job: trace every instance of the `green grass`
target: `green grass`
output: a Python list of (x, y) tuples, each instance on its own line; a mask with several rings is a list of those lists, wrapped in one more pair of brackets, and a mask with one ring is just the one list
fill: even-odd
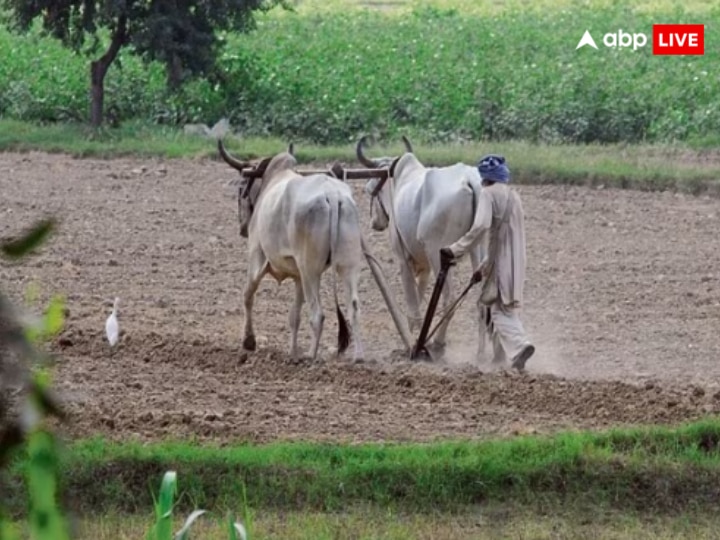
[[(523, 11), (532, 6), (540, 10), (566, 8), (579, 4), (571, 0), (541, 0), (530, 3), (522, 0), (337, 0), (298, 0), (293, 3), (296, 12), (305, 15), (311, 15), (320, 12), (354, 11), (377, 10), (387, 15), (404, 15), (412, 11), (417, 7), (433, 7), (481, 15)], [(675, 0), (633, 0), (632, 9), (642, 12), (661, 13), (673, 12), (679, 3)], [(706, 0), (690, 0), (683, 3), (685, 8), (695, 13), (706, 13), (714, 7), (713, 2)], [(591, 0), (582, 4), (598, 8), (614, 6), (614, 0)]]
[[(642, 2), (632, 9), (618, 2), (600, 1), (529, 4), (434, 0), (423, 3), (424, 8), (405, 2), (400, 10), (350, 9), (351, 0), (334, 0), (321, 9), (318, 1), (300, 3), (296, 14), (277, 10), (258, 18), (258, 30), (248, 35), (227, 35), (221, 61), (222, 81), (216, 83), (206, 79), (192, 82), (179, 95), (165, 95), (163, 69), (157, 64), (144, 66), (126, 50), (121, 56), (122, 68), (114, 65), (108, 76), (107, 104), (117, 107), (122, 118), (169, 124), (201, 121), (209, 124), (226, 115), (247, 135), (300, 138), (322, 144), (346, 144), (362, 132), (374, 131), (394, 138), (401, 131), (433, 141), (520, 139), (556, 143), (671, 141), (709, 138), (716, 143), (720, 125), (720, 96), (717, 92), (720, 30), (709, 22), (720, 18), (720, 8), (709, 2), (672, 3), (668, 1)], [(34, 34), (17, 38), (0, 28), (0, 50), (9, 51), (0, 65), (0, 117), (37, 121), (58, 121), (87, 117), (87, 61)], [(651, 34), (653, 22), (705, 22), (705, 56), (684, 57), (652, 56), (650, 44), (642, 51), (574, 49), (586, 27), (600, 40), (603, 33), (623, 29)]]
[[(111, 444), (100, 439), (75, 442), (60, 455), (61, 487), (74, 508), (97, 515), (106, 512), (144, 512), (153, 506), (151, 496), (166, 470), (177, 470), (183, 496), (179, 508), (229, 509), (242, 500), (243, 486), (247, 489), (248, 505), (254, 509), (324, 511), (340, 511), (352, 505), (367, 504), (412, 511), (449, 511), (474, 504), (566, 499), (590, 505), (599, 504), (626, 510), (671, 512), (713, 506), (720, 492), (720, 421), (713, 419), (675, 428), (660, 427), (598, 433), (568, 433), (549, 437), (531, 436), (483, 442), (447, 442), (428, 444), (371, 444), (354, 446), (311, 443), (280, 443), (263, 446), (246, 445), (217, 447), (181, 442)], [(17, 482), (25, 465), (20, 460), (12, 471), (14, 489), (8, 493), (9, 505), (19, 512), (24, 499)]]
[[(650, 516), (598, 508), (575, 509), (570, 501), (552, 510), (536, 503), (529, 508), (518, 504), (491, 505), (480, 508), (465, 509), (462, 513), (451, 516), (431, 512), (423, 513), (406, 513), (378, 507), (350, 508), (338, 513), (260, 511), (254, 513), (253, 538), (265, 540), (395, 540), (420, 539), (447, 540), (470, 539), (479, 540), (505, 538), (536, 540), (589, 538), (625, 540), (695, 540), (716, 538), (720, 520), (715, 512), (700, 513), (691, 512), (670, 516)], [(79, 520), (76, 538), (80, 540), (134, 540), (141, 538), (147, 527), (149, 517), (133, 515), (106, 515)], [(193, 527), (193, 537), (208, 540), (228, 540), (222, 516), (218, 514), (200, 518)]]
[[(536, 184), (546, 183), (614, 186), (647, 190), (676, 190), (697, 194), (701, 193), (720, 194), (720, 159), (716, 150), (679, 145), (549, 145), (517, 141), (432, 144), (413, 138), (415, 153), (429, 166), (448, 165), (459, 161), (475, 164), (481, 154), (498, 151), (508, 157), (515, 183)], [(0, 151), (20, 151), (39, 150), (68, 153), (80, 157), (108, 158), (126, 156), (180, 158), (217, 158), (216, 146), (212, 140), (185, 134), (175, 128), (130, 124), (118, 129), (94, 133), (84, 126), (75, 124), (59, 124), (42, 127), (13, 120), (0, 120)], [(241, 138), (229, 137), (226, 145), (244, 159), (262, 157), (284, 150), (291, 140), (295, 141), (295, 151), (301, 164), (327, 164), (337, 159), (350, 166), (357, 166), (353, 144), (337, 145), (321, 145), (290, 139), (251, 137)], [(367, 150), (369, 155), (395, 155), (402, 150), (402, 144), (384, 139)]]

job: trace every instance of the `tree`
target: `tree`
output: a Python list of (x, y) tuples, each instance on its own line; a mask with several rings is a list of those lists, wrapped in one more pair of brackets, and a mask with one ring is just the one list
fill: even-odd
[[(247, 31), (254, 27), (254, 11), (265, 11), (277, 5), (287, 6), (283, 0), (0, 0), (9, 11), (15, 31), (27, 32), (37, 18), (41, 17), (43, 31), (59, 40), (72, 50), (96, 56), (90, 63), (90, 116), (92, 125), (97, 128), (102, 124), (104, 104), (104, 79), (122, 47), (132, 44), (132, 50), (148, 61), (157, 59), (166, 65), (168, 88), (177, 89), (187, 77), (210, 74), (214, 68), (220, 42), (216, 34), (217, 30)], [(109, 42), (103, 53), (98, 57), (101, 45), (100, 34), (103, 30), (109, 32)]]

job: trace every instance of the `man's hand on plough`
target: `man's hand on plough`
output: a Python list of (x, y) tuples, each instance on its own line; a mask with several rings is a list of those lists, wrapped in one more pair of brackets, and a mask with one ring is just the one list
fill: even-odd
[(443, 247), (445, 248), (440, 249), (440, 253), (441, 267), (444, 268), (448, 268), (456, 264), (456, 260), (454, 255), (451, 249), (447, 247)]

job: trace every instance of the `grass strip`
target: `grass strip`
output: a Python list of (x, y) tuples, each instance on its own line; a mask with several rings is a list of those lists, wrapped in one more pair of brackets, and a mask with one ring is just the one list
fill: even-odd
[[(74, 510), (96, 513), (112, 511), (143, 512), (152, 504), (151, 494), (166, 470), (177, 470), (185, 508), (230, 508), (241, 500), (244, 483), (251, 508), (336, 511), (353, 504), (373, 504), (417, 511), (451, 510), (465, 505), (489, 502), (535, 500), (539, 497), (567, 498), (635, 510), (663, 510), (714, 505), (720, 493), (720, 419), (711, 419), (675, 427), (657, 427), (515, 438), (478, 442), (442, 442), (427, 444), (379, 444), (345, 445), (302, 442), (263, 445), (201, 446), (188, 442), (168, 442), (145, 445), (135, 442), (116, 444), (100, 439), (73, 442), (61, 455), (62, 486)], [(10, 475), (10, 488), (5, 496), (15, 511), (22, 511), (23, 491), (20, 480), (27, 464), (20, 458)]]
[[(556, 507), (545, 503), (531, 506), (508, 503), (469, 508), (451, 516), (440, 513), (405, 513), (375, 506), (348, 509), (337, 513), (271, 511), (265, 510), (253, 512), (251, 538), (267, 540), (366, 540), (374, 539), (395, 540), (420, 539), (453, 540), (457, 539), (494, 540), (499, 538), (520, 540), (555, 539), (587, 539), (598, 538), (618, 540), (715, 540), (720, 522), (717, 512), (689, 511), (668, 516), (643, 514), (599, 508), (578, 508), (571, 503), (556, 501)], [(147, 514), (113, 514), (96, 516), (84, 516), (78, 520), (76, 540), (110, 540), (143, 538), (152, 517)], [(191, 539), (228, 540), (225, 515), (221, 513), (206, 514), (193, 524)], [(180, 529), (184, 515), (175, 515), (174, 530)]]
[[(695, 149), (685, 146), (634, 145), (542, 145), (513, 141), (491, 143), (481, 142), (461, 144), (425, 144), (421, 141), (414, 141), (415, 154), (429, 166), (442, 166), (459, 162), (474, 163), (485, 153), (498, 152), (508, 157), (515, 184), (558, 184), (614, 187), (653, 191), (678, 191), (693, 194), (720, 195), (720, 158), (713, 149)], [(180, 130), (129, 123), (121, 129), (95, 132), (84, 126), (75, 124), (55, 124), (43, 126), (11, 120), (0, 120), (0, 151), (41, 151), (63, 153), (82, 158), (90, 157), (106, 159), (122, 157), (157, 158), (218, 158), (214, 140), (185, 134)], [(299, 164), (339, 161), (348, 165), (356, 165), (354, 144), (325, 146), (294, 141)], [(226, 145), (244, 159), (264, 157), (286, 149), (289, 142), (274, 138), (239, 138), (229, 137)], [(393, 144), (379, 144), (366, 150), (370, 156), (397, 155), (403, 150), (400, 141)]]

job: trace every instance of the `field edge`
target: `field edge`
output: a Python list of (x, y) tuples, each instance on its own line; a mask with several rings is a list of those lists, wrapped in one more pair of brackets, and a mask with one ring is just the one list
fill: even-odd
[[(512, 500), (531, 502), (539, 497), (643, 511), (673, 512), (714, 506), (720, 493), (720, 416), (699, 421), (672, 426), (648, 426), (599, 432), (579, 431), (550, 435), (528, 435), (478, 442), (460, 441), (408, 444), (403, 443), (347, 445), (304, 442), (280, 442), (262, 445), (242, 444), (233, 446), (199, 445), (191, 441), (162, 442), (144, 445), (136, 442), (117, 444), (98, 438), (74, 441), (64, 448), (60, 457), (61, 484), (67, 504), (75, 511), (98, 515), (106, 512), (137, 513), (152, 507), (152, 499), (166, 470), (176, 470), (182, 494), (179, 508), (187, 511), (195, 508), (228, 508), (241, 499), (246, 488), (249, 506), (267, 509), (337, 511), (354, 504), (380, 505), (415, 511), (431, 509), (451, 512), (464, 506)], [(25, 460), (18, 455), (8, 478), (7, 503), (16, 515), (23, 512)]]
[[(529, 185), (559, 184), (599, 188), (617, 188), (644, 191), (666, 191), (720, 197), (720, 155), (715, 148), (694, 149), (690, 146), (646, 145), (541, 145), (518, 141), (487, 142), (483, 141), (438, 145), (419, 141), (414, 145), (415, 153), (429, 166), (443, 166), (461, 162), (472, 164), (483, 154), (491, 152), (502, 153), (508, 158), (514, 183)], [(44, 152), (65, 154), (76, 158), (201, 159), (219, 160), (214, 139), (185, 134), (180, 130), (133, 124), (117, 130), (102, 130), (95, 132), (84, 126), (70, 124), (41, 126), (29, 123), (0, 119), (0, 152)], [(293, 140), (299, 165), (328, 166), (336, 160), (349, 167), (358, 166), (353, 144), (325, 146)], [(230, 136), (225, 138), (227, 147), (244, 159), (256, 159), (284, 150), (290, 142), (274, 138), (245, 138)], [(369, 156), (396, 155), (403, 149), (400, 141), (396, 143), (371, 145), (367, 150)]]

